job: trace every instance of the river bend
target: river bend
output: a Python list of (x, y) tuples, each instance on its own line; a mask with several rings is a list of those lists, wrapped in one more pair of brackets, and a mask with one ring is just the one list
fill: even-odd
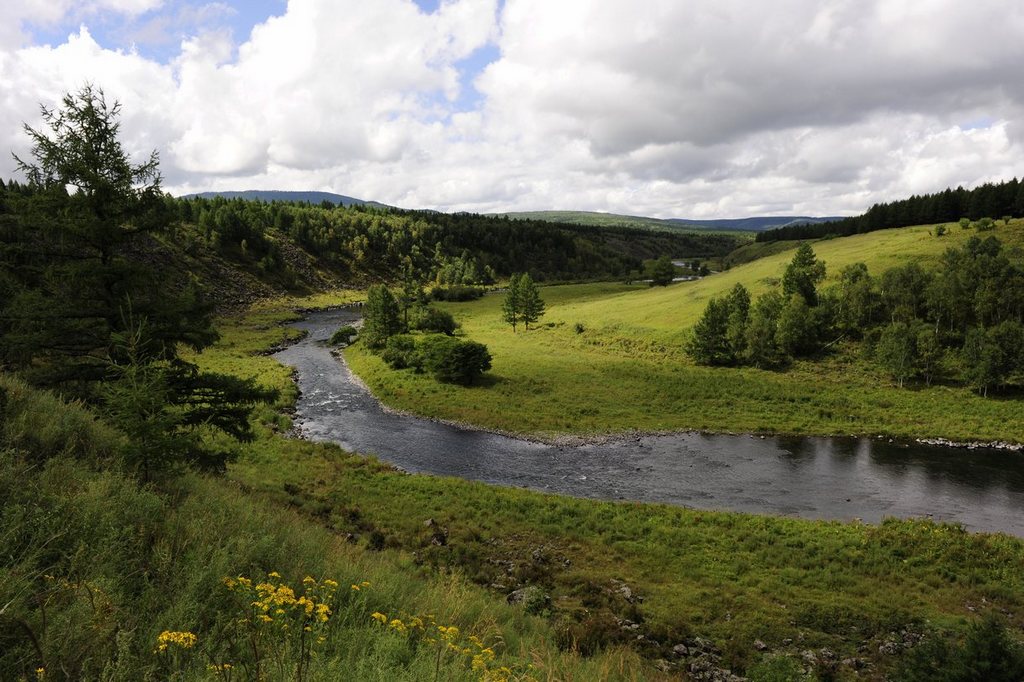
[(924, 517), (958, 522), (975, 531), (1001, 531), (1024, 538), (1024, 454), (990, 449), (964, 449), (916, 444), (897, 444), (865, 438), (773, 437), (688, 433), (615, 439), (609, 442), (572, 447), (542, 444), (386, 411), (352, 376), (345, 362), (334, 357), (323, 343), (338, 326), (358, 320), (358, 311), (343, 309), (311, 313), (295, 326), (309, 332), (305, 339), (275, 354), (276, 359), (296, 369), (299, 390), (296, 425), (306, 439), (334, 442), (354, 452), (372, 454), (407, 471), (459, 477), (489, 483), (590, 498), (669, 503), (693, 508), (730, 510), (817, 519), (880, 521), (885, 517)]

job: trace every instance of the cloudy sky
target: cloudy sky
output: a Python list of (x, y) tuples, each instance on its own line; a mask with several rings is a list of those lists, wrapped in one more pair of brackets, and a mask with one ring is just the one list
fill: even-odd
[(1024, 3), (1014, 0), (666, 0), (273, 0), (4, 0), (0, 5), (0, 176), (15, 175), (7, 150), (24, 155), (28, 146), (20, 123), (39, 124), (39, 103), (54, 106), (62, 93), (90, 81), (123, 104), (123, 141), (136, 153), (159, 150), (166, 188), (174, 193), (219, 189), (323, 189), (406, 207), (478, 211), (580, 209), (672, 217), (741, 217), (755, 214), (859, 214), (874, 202), (1024, 175)]

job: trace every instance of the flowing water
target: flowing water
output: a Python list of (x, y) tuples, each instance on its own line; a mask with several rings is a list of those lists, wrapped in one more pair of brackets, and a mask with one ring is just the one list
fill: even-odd
[(885, 517), (924, 517), (957, 522), (972, 530), (1005, 532), (1024, 538), (1024, 454), (1002, 450), (891, 443), (868, 438), (772, 437), (686, 433), (613, 439), (604, 443), (571, 447), (543, 444), (483, 431), (461, 428), (411, 416), (386, 412), (323, 343), (338, 326), (359, 320), (358, 310), (344, 309), (311, 313), (295, 326), (309, 332), (305, 339), (274, 355), (279, 361), (296, 368), (299, 392), (296, 423), (301, 433), (310, 440), (335, 442), (352, 451), (374, 455), (405, 470), (449, 476), (589, 498), (659, 502), (695, 508), (730, 510), (820, 519), (879, 521)]

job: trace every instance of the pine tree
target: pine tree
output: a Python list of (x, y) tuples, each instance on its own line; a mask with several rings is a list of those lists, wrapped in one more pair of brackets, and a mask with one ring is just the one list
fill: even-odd
[(126, 431), (144, 441), (145, 463), (132, 461), (147, 478), (152, 470), (184, 463), (221, 470), (229, 453), (213, 449), (200, 433), (210, 426), (242, 440), (252, 437), (248, 417), (253, 403), (272, 399), (275, 393), (234, 377), (202, 372), (179, 355), (179, 347), (200, 350), (218, 338), (211, 322), (212, 306), (204, 301), (194, 280), (181, 287), (133, 255), (154, 233), (171, 231), (173, 217), (161, 192), (157, 155), (154, 151), (142, 164), (133, 164), (119, 141), (119, 104), (108, 105), (101, 90), (88, 86), (64, 97), (60, 110), (43, 109), (44, 131), (25, 126), (32, 143), (32, 161), (15, 158), (29, 185), (8, 208), (11, 214), (0, 237), (0, 271), (7, 271), (13, 295), (0, 301), (0, 360), (36, 384), (51, 386), (100, 406)]
[(700, 319), (694, 327), (686, 345), (686, 351), (697, 364), (706, 365), (728, 365), (734, 363), (735, 357), (731, 349), (728, 336), (729, 320), (729, 306), (725, 299), (711, 299)]
[(366, 302), (364, 308), (364, 321), (361, 336), (364, 343), (371, 349), (379, 349), (384, 347), (391, 336), (401, 333), (402, 329), (401, 315), (399, 305), (391, 291), (385, 285), (375, 285), (368, 289)]
[(741, 284), (737, 283), (730, 292), (726, 299), (729, 310), (727, 336), (734, 359), (742, 357), (747, 349), (747, 331), (751, 301), (748, 290)]
[(788, 297), (795, 293), (800, 294), (809, 306), (816, 306), (818, 302), (816, 289), (816, 285), (825, 278), (825, 264), (817, 259), (810, 245), (806, 243), (802, 243), (784, 273), (782, 281), (784, 294)]
[(529, 330), (529, 325), (538, 321), (545, 314), (545, 305), (540, 296), (538, 288), (529, 275), (525, 274), (519, 279), (519, 296), (520, 316), (525, 325), (525, 329)]
[(520, 275), (514, 272), (510, 277), (502, 307), (503, 320), (512, 326), (514, 333), (516, 333), (517, 323), (522, 320), (522, 301), (520, 281)]

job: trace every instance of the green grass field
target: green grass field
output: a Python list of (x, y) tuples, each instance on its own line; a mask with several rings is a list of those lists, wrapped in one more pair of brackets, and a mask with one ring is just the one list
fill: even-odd
[[(358, 546), (384, 546), (412, 571), (451, 571), (487, 587), (498, 600), (518, 585), (538, 585), (552, 600), (538, 610), (552, 619), (551, 638), (584, 651), (630, 640), (648, 659), (665, 657), (672, 644), (695, 636), (711, 638), (722, 651), (722, 664), (750, 673), (777, 656), (795, 665), (804, 650), (828, 649), (888, 669), (899, 660), (877, 649), (900, 630), (962, 629), (982, 612), (1006, 612), (1015, 628), (1024, 622), (1024, 547), (1019, 540), (997, 535), (967, 534), (953, 527), (915, 521), (890, 521), (880, 526), (688, 510), (661, 505), (581, 500), (440, 477), (406, 474), (336, 447), (280, 437), (289, 421), (277, 412), (291, 403), (287, 391), (280, 405), (260, 412), (261, 435), (229, 469), (228, 479), (278, 507), (291, 509), (337, 537), (356, 537)], [(292, 383), (272, 358), (254, 354), (288, 339), (293, 333), (275, 323), (295, 317), (286, 305), (273, 304), (223, 324), (224, 340), (197, 358), (206, 368), (237, 371), (283, 389)], [(638, 674), (635, 661), (616, 651), (589, 664), (544, 653), (539, 630), (530, 643), (545, 667), (570, 677), (601, 669), (600, 677), (659, 677), (651, 667)], [(552, 289), (549, 301), (575, 307), (641, 290), (612, 285)], [(434, 544), (427, 518), (448, 531), (445, 545)], [(643, 643), (620, 627), (623, 619), (638, 623)], [(628, 602), (619, 591), (624, 582), (644, 601)], [(769, 647), (762, 653), (752, 645), (758, 638)], [(853, 673), (839, 665), (839, 680)], [(612, 674), (611, 665), (621, 665), (624, 672)], [(827, 666), (815, 672), (828, 677)]]
[[(653, 431), (697, 429), (725, 432), (759, 431), (810, 434), (884, 434), (902, 437), (943, 437), (958, 440), (1004, 440), (1024, 442), (1024, 420), (1016, 400), (980, 397), (965, 388), (945, 386), (899, 388), (873, 363), (862, 359), (856, 347), (840, 345), (835, 353), (819, 361), (798, 361), (784, 371), (696, 367), (682, 352), (685, 336), (711, 297), (723, 295), (739, 281), (755, 296), (777, 285), (792, 253), (782, 251), (696, 282), (651, 289), (641, 285), (597, 284), (542, 288), (548, 311), (538, 328), (515, 333), (501, 321), (501, 295), (488, 296), (476, 302), (446, 305), (461, 323), (466, 336), (487, 345), (494, 358), (489, 385), (467, 388), (439, 384), (429, 376), (394, 370), (356, 344), (346, 351), (347, 360), (383, 402), (400, 409), (492, 429), (550, 438), (565, 434), (592, 435), (638, 430)], [(910, 260), (933, 264), (947, 247), (961, 245), (976, 232), (955, 228), (942, 238), (931, 236), (929, 227), (916, 227), (816, 242), (813, 248), (827, 266), (830, 280), (846, 265), (863, 260), (874, 274)], [(1014, 249), (1024, 244), (1024, 221), (1014, 221), (992, 233)]]

